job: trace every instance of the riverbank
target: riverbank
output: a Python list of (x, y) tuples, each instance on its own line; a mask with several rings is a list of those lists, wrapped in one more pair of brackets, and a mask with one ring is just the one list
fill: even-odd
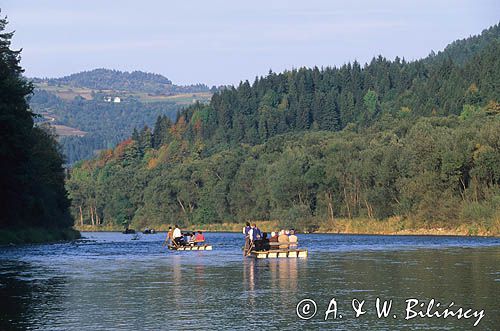
[[(417, 222), (409, 219), (404, 219), (397, 217), (393, 217), (388, 219), (382, 220), (365, 219), (361, 218), (355, 219), (336, 219), (333, 221), (325, 221), (319, 222), (310, 228), (309, 232), (322, 233), (355, 234), (386, 235), (446, 235), (469, 236), (500, 236), (500, 220), (487, 223), (478, 223), (460, 224), (450, 227), (422, 226), (421, 222)], [(200, 230), (208, 232), (241, 232), (243, 223), (234, 223), (227, 222), (223, 223), (219, 223), (187, 226), (183, 228), (191, 230)], [(75, 227), (80, 231), (92, 232), (107, 231), (123, 231), (123, 227), (106, 225), (106, 226), (88, 226)], [(278, 221), (254, 221), (262, 231), (269, 232), (277, 230), (283, 227), (282, 223)], [(149, 226), (159, 232), (166, 232), (169, 225), (162, 224), (155, 226)], [(143, 229), (135, 228), (136, 232)]]
[(324, 222), (319, 224), (319, 228), (314, 232), (327, 233), (360, 234), (387, 235), (445, 235), (468, 236), (500, 236), (500, 220), (488, 223), (478, 223), (472, 222), (468, 224), (458, 224), (454, 226), (422, 226), (422, 223), (411, 219), (403, 219), (399, 217), (394, 217), (384, 220), (362, 219), (338, 219), (333, 222)]
[(29, 227), (31, 228), (13, 229), (0, 229), (0, 246), (5, 245), (20, 245), (24, 244), (47, 243), (63, 241), (69, 241), (81, 238), (80, 232), (72, 228), (60, 229), (55, 229), (37, 228)]

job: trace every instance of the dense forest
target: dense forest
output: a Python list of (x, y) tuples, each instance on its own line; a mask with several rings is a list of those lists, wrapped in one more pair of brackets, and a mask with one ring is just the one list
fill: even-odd
[(27, 98), (32, 92), (33, 85), (22, 77), (23, 70), (20, 66), (20, 51), (11, 50), (11, 40), (14, 34), (5, 30), (8, 22), (3, 17), (0, 21), (0, 189), (0, 202), (1, 206), (0, 221), (0, 243), (24, 241), (13, 233), (30, 228), (36, 228), (34, 237), (27, 238), (30, 242), (40, 237), (40, 232), (50, 231), (52, 239), (63, 239), (52, 234), (62, 230), (69, 229), (73, 224), (69, 209), (70, 203), (64, 185), (65, 173), (63, 167), (63, 158), (58, 145), (52, 133), (46, 128), (34, 126), (33, 113), (29, 110)]
[(42, 90), (36, 90), (30, 101), (30, 107), (37, 114), (49, 112), (56, 119), (52, 124), (60, 124), (77, 128), (88, 133), (84, 136), (69, 136), (61, 137), (59, 141), (67, 164), (70, 165), (77, 161), (95, 156), (95, 151), (112, 148), (129, 136), (131, 131), (136, 127), (152, 126), (158, 116), (166, 115), (174, 119), (181, 106), (173, 102), (151, 102), (145, 103), (134, 99), (126, 100), (118, 104), (111, 102), (105, 102), (101, 97), (93, 100), (86, 100), (78, 97), (73, 100), (64, 100), (49, 92)]
[(359, 218), (377, 220), (393, 217), (414, 221), (417, 227), (439, 226), (452, 227), (466, 223), (498, 228), (500, 217), (500, 93), (499, 25), (497, 25), (476, 36), (452, 44), (442, 52), (414, 62), (398, 58), (392, 61), (379, 56), (363, 66), (356, 62), (337, 67), (295, 69), (258, 78), (252, 83), (246, 81), (215, 93), (208, 105), (198, 103), (183, 110), (173, 123), (168, 117), (159, 117), (153, 129), (134, 130), (132, 137), (90, 161), (81, 162), (71, 170), (67, 183), (77, 224), (107, 225), (120, 224), (125, 221), (140, 226), (170, 223), (197, 224), (250, 220), (279, 220), (288, 226), (314, 229), (318, 224), (344, 218)]
[(169, 79), (161, 75), (152, 73), (148, 73), (140, 71), (126, 72), (101, 68), (82, 72), (59, 78), (53, 78), (47, 79), (35, 78), (32, 80), (36, 83), (46, 83), (50, 86), (65, 85), (76, 87), (84, 87), (95, 90), (111, 90), (135, 92), (143, 92), (157, 94), (180, 93), (206, 92), (210, 89), (206, 85), (200, 84), (185, 86), (174, 85)]

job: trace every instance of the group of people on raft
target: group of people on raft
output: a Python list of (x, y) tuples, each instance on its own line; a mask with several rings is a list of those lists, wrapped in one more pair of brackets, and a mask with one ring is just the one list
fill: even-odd
[(164, 244), (176, 246), (176, 247), (183, 246), (192, 246), (205, 242), (205, 237), (202, 232), (203, 231), (182, 233), (182, 231), (176, 223), (175, 228), (169, 227), (166, 238)]
[[(242, 231), (245, 237), (245, 252), (250, 252), (251, 250), (260, 251), (267, 251), (273, 249), (295, 249), (298, 245), (298, 238), (295, 234), (295, 229), (288, 230), (272, 231), (269, 237), (267, 233), (260, 230), (255, 223), (251, 225), (248, 221)], [(177, 224), (173, 227), (168, 228), (167, 236), (163, 245), (169, 245), (177, 247), (186, 246), (194, 246), (205, 241), (205, 237), (201, 231), (195, 232), (187, 232), (183, 233)]]
[(260, 230), (255, 223), (251, 225), (247, 222), (243, 229), (243, 233), (245, 237), (245, 252), (248, 252), (252, 250), (259, 251), (267, 251), (271, 249), (293, 249), (298, 247), (298, 240), (294, 229), (288, 230), (283, 229), (277, 232), (272, 231), (269, 238), (267, 233)]

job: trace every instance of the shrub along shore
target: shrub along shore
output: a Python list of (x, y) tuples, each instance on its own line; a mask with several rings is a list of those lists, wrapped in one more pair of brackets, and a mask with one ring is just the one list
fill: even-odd
[(50, 229), (44, 228), (28, 227), (30, 228), (12, 229), (0, 229), (0, 245), (13, 245), (26, 244), (45, 243), (75, 240), (81, 238), (80, 232), (72, 228), (58, 229)]

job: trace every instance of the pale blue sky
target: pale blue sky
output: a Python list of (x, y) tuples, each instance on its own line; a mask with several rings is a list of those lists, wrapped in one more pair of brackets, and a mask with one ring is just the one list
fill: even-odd
[(355, 59), (363, 63), (379, 54), (392, 59), (397, 56), (413, 59), (426, 56), (431, 50), (439, 51), (453, 40), (480, 33), (485, 28), (497, 23), (500, 18), (500, 0), (454, 1), (427, 0), (415, 1), (325, 1), (315, 0), (293, 1), (254, 0), (248, 1), (194, 1), (190, 0), (170, 1), (38, 0), (0, 0), (2, 15), (8, 15), (10, 30), (16, 30), (13, 47), (23, 47), (22, 64), (28, 76), (56, 77), (80, 71), (101, 67), (125, 70), (141, 70), (163, 74), (177, 84), (204, 83), (210, 85), (235, 84), (244, 79), (253, 80), (256, 75), (264, 75), (271, 69), (277, 72), (299, 66), (337, 66)]

